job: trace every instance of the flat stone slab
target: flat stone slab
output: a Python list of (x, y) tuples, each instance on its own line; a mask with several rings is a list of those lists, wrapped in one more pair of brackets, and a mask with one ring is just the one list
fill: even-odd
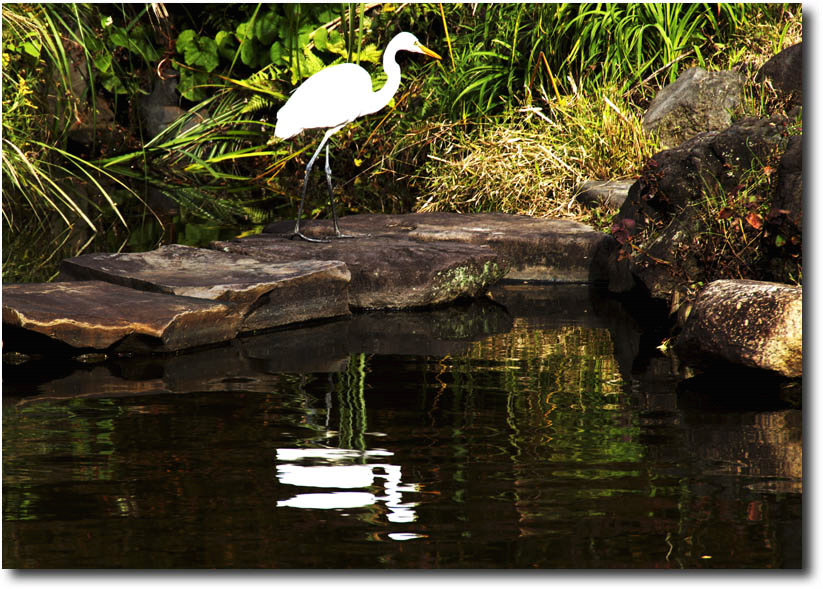
[(363, 236), (353, 239), (336, 239), (329, 243), (315, 243), (269, 234), (263, 234), (230, 241), (213, 242), (212, 247), (225, 252), (245, 255), (272, 263), (285, 263), (297, 260), (338, 260), (344, 262), (352, 274), (349, 289), (349, 305), (357, 309), (402, 309), (434, 306), (451, 302), (462, 297), (475, 297), (484, 293), (489, 286), (503, 277), (505, 270), (498, 261), (498, 255), (488, 247), (471, 246), (460, 243), (428, 243), (393, 235)]
[(77, 348), (114, 349), (125, 352), (172, 351), (229, 340), (236, 336), (243, 321), (235, 306), (194, 298), (140, 291), (100, 281), (77, 281), (73, 282), (19, 284), (3, 286), (3, 324), (35, 332)]
[[(427, 242), (452, 242), (475, 246), (484, 246), (499, 255), (499, 261), (506, 269), (505, 279), (566, 283), (584, 283), (607, 282), (610, 289), (618, 292), (629, 289), (634, 284), (626, 269), (620, 268), (615, 262), (619, 245), (613, 237), (582, 223), (569, 220), (547, 219), (500, 213), (459, 214), (455, 213), (414, 213), (400, 215), (378, 214), (351, 215), (340, 219), (341, 230), (360, 239), (368, 235)], [(306, 222), (301, 228), (306, 235), (316, 237), (329, 237), (333, 234), (331, 220)], [(268, 226), (264, 232), (274, 235), (287, 234), (293, 230), (293, 222), (278, 222)]]
[(62, 260), (60, 280), (101, 280), (140, 290), (219, 301), (235, 305), (244, 318), (240, 331), (249, 331), (349, 314), (348, 293), (350, 274), (345, 264), (339, 261), (297, 260), (275, 264), (240, 255), (179, 245), (168, 245), (153, 251), (138, 253), (96, 253)]

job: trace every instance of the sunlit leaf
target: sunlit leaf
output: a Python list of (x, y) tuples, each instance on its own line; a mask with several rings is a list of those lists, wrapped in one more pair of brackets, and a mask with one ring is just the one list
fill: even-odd
[(761, 215), (755, 212), (750, 212), (746, 217), (747, 223), (752, 227), (758, 230), (762, 229), (763, 225), (763, 219)]

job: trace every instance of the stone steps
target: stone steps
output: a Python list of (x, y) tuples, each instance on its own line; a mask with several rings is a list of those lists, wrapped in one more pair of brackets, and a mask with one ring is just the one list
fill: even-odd
[[(614, 260), (617, 245), (613, 238), (580, 223), (492, 213), (476, 214), (431, 213), (400, 215), (356, 215), (341, 219), (341, 229), (357, 238), (314, 243), (286, 238), (293, 225), (287, 222), (271, 225), (263, 234), (212, 244), (212, 250), (171, 244), (150, 252), (117, 254), (88, 254), (63, 261), (58, 283), (9, 285), (3, 288), (3, 325), (40, 334), (76, 348), (110, 349), (119, 352), (167, 352), (226, 341), (244, 333), (349, 315), (352, 310), (377, 309), (395, 310), (429, 308), (483, 295), (501, 279), (570, 283), (608, 282), (614, 291), (631, 279), (621, 275)], [(331, 222), (307, 222), (303, 231), (312, 237), (331, 233)]]

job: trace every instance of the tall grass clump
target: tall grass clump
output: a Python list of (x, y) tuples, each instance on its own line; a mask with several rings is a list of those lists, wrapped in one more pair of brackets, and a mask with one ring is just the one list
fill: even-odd
[(433, 147), (420, 177), (422, 191), (416, 204), (419, 211), (449, 210), (464, 212), (497, 211), (542, 216), (582, 218), (583, 214), (574, 199), (576, 186), (586, 179), (621, 179), (636, 173), (659, 148), (658, 144), (644, 136), (639, 111), (625, 100), (604, 89), (596, 94), (565, 96), (545, 108), (525, 107), (476, 127), (451, 133), (448, 140)]

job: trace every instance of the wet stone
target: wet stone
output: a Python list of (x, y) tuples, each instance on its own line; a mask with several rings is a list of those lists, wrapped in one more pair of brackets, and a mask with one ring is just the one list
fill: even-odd
[(498, 281), (505, 273), (496, 253), (487, 247), (479, 247), (456, 243), (428, 243), (390, 235), (370, 236), (363, 233), (355, 239), (336, 239), (328, 243), (316, 243), (270, 234), (264, 234), (230, 241), (215, 242), (211, 246), (225, 252), (246, 255), (273, 263), (285, 263), (295, 260), (338, 260), (344, 262), (351, 273), (348, 304), (355, 309), (402, 309), (427, 307), (449, 303), (460, 298), (471, 298), (484, 294), (489, 285)]
[(344, 263), (337, 261), (298, 260), (275, 264), (244, 256), (180, 245), (169, 245), (150, 252), (118, 254), (106, 253), (90, 254), (64, 260), (61, 265), (60, 280), (101, 280), (140, 290), (213, 300), (235, 305), (244, 318), (240, 331), (250, 331), (349, 314), (348, 299), (349, 272)]
[(100, 281), (69, 282), (7, 285), (3, 287), (3, 326), (39, 333), (75, 348), (113, 349), (125, 352), (166, 352), (225, 341), (235, 337), (243, 318), (233, 306), (200, 299), (140, 291)]

